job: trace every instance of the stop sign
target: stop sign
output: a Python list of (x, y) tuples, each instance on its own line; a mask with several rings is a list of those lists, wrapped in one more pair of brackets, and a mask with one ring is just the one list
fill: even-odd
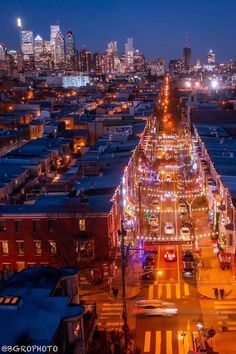
[(210, 329), (209, 329), (208, 333), (209, 337), (214, 337), (216, 333), (216, 331), (212, 328)]

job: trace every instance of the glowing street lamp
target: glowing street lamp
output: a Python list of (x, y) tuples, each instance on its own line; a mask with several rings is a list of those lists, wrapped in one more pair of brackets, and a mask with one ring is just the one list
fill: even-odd
[(218, 87), (218, 81), (214, 79), (214, 80), (211, 81), (211, 86), (214, 90), (215, 89)]

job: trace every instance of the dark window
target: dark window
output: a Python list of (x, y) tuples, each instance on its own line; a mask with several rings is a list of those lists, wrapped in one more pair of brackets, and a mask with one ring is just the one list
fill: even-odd
[(50, 232), (54, 232), (55, 228), (55, 220), (49, 219), (48, 222), (48, 231)]
[(32, 220), (32, 232), (34, 233), (38, 233), (40, 230), (40, 220)]
[(18, 255), (24, 255), (24, 241), (17, 241), (16, 240), (17, 244)]
[(2, 232), (6, 231), (6, 222), (2, 220), (1, 222), (0, 220), (0, 232)]
[(22, 232), (22, 221), (16, 220), (15, 223), (15, 231), (18, 233)]

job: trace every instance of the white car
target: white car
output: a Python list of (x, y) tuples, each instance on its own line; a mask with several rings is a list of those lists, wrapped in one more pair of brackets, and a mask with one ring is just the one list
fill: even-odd
[(182, 214), (186, 214), (188, 212), (187, 205), (184, 203), (180, 203), (179, 206), (179, 212)]
[(164, 225), (164, 230), (165, 234), (174, 234), (174, 226), (172, 222), (166, 222), (165, 227)]
[(167, 174), (165, 177), (165, 181), (167, 182), (171, 182), (172, 180), (172, 179), (171, 175)]
[(158, 316), (169, 316), (176, 315), (178, 312), (177, 305), (173, 303), (166, 302), (159, 300), (140, 300), (136, 302), (136, 306), (134, 311), (137, 315)]
[(188, 226), (183, 226), (182, 228), (181, 226), (180, 233), (182, 240), (186, 241), (190, 241), (191, 239), (191, 235), (190, 230)]
[(158, 217), (152, 216), (151, 216), (149, 220), (149, 224), (150, 226), (154, 226), (154, 227), (158, 226)]

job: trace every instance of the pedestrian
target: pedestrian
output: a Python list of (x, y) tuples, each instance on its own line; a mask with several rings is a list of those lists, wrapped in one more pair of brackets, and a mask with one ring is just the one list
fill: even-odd
[(220, 291), (219, 291), (221, 299), (223, 300), (225, 291), (223, 290), (225, 289), (220, 289)]
[(116, 288), (112, 288), (113, 295), (114, 295), (117, 300), (118, 293), (118, 289)]
[(219, 291), (218, 293), (218, 288), (214, 288), (213, 291), (214, 289), (214, 294), (216, 299), (218, 299)]

